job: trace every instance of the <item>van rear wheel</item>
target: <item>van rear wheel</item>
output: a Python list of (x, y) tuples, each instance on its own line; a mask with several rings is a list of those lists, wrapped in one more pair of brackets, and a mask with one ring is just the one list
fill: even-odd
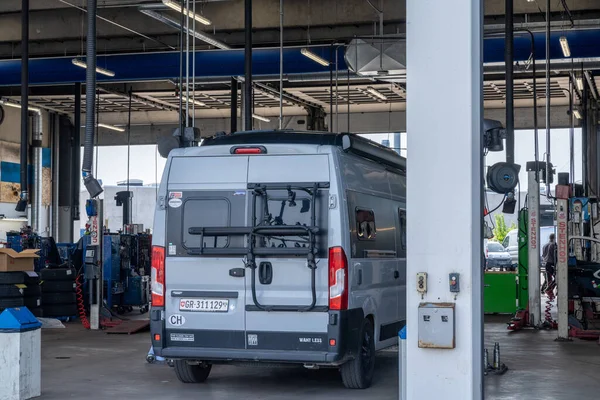
[(373, 325), (369, 319), (365, 319), (363, 322), (360, 335), (359, 347), (356, 356), (353, 360), (342, 365), (340, 369), (342, 380), (346, 388), (353, 389), (365, 389), (371, 386), (374, 373), (375, 361), (375, 351), (374, 330)]
[(205, 363), (191, 364), (186, 360), (174, 360), (174, 367), (177, 378), (183, 383), (202, 383), (206, 381), (212, 369), (212, 365)]

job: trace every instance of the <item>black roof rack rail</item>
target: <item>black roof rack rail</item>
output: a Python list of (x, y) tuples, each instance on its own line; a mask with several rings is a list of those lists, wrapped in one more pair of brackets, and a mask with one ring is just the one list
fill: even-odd
[(222, 145), (269, 144), (302, 144), (327, 145), (339, 147), (346, 152), (350, 152), (373, 161), (378, 162), (402, 171), (406, 171), (406, 159), (393, 150), (370, 140), (364, 138), (352, 133), (337, 133), (310, 131), (280, 130), (271, 130), (267, 131), (247, 131), (239, 132), (229, 135), (208, 138), (203, 141), (202, 146)]

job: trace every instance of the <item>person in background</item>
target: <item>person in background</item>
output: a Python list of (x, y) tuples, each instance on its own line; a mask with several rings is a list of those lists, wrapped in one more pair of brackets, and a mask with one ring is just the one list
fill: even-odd
[(545, 268), (545, 281), (542, 287), (543, 292), (549, 289), (554, 287), (555, 281), (555, 275), (556, 257), (557, 245), (555, 239), (555, 234), (549, 234), (549, 242), (543, 247), (542, 254), (542, 262)]

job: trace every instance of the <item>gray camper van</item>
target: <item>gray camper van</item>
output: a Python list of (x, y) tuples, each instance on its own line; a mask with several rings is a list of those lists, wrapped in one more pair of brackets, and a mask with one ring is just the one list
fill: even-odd
[(310, 368), (338, 367), (347, 388), (367, 388), (372, 380), (376, 351), (397, 344), (397, 333), (405, 323), (406, 261), (406, 191), (405, 160), (392, 150), (351, 134), (312, 133), (289, 131), (255, 131), (208, 139), (198, 147), (175, 149), (169, 155), (160, 186), (154, 225), (152, 260), (152, 298), (151, 325), (152, 343), (156, 354), (173, 360), (177, 377), (188, 384), (207, 380), (213, 364), (238, 363), (297, 364)]

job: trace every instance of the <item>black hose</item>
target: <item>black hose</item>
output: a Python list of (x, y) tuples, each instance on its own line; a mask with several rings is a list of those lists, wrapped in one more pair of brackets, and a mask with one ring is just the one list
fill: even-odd
[(76, 171), (78, 171), (81, 166), (81, 83), (77, 82), (75, 86), (74, 123), (75, 127), (74, 131), (73, 146), (72, 169), (71, 177), (72, 181), (72, 216), (73, 220), (80, 220), (80, 206), (79, 202), (80, 194), (80, 179)]
[(514, 62), (513, 17), (513, 0), (505, 0), (505, 12), (506, 16), (505, 29), (505, 50), (504, 54), (505, 58), (506, 78), (506, 163), (514, 163), (514, 150), (515, 146), (514, 137), (514, 76), (513, 74)]
[(28, 179), (27, 169), (28, 153), (28, 102), (29, 80), (29, 48), (29, 0), (23, 0), (21, 13), (22, 23), (22, 32), (21, 55), (22, 62), (21, 73), (21, 136), (20, 159), (20, 172), (21, 198), (15, 210), (22, 212), (27, 208)]
[(252, 99), (253, 88), (252, 79), (252, 6), (252, 0), (245, 0), (245, 70), (244, 103), (244, 130), (248, 131), (252, 130), (253, 126), (252, 114), (253, 110)]
[(231, 79), (231, 108), (230, 110), (231, 114), (230, 118), (231, 118), (230, 132), (234, 134), (237, 130), (237, 107), (238, 109), (237, 100), (238, 93), (237, 88), (237, 81), (233, 76)]
[(97, 197), (103, 190), (97, 180), (93, 177), (92, 170), (93, 160), (95, 123), (96, 111), (96, 92), (96, 22), (97, 0), (87, 0), (87, 21), (88, 25), (86, 42), (87, 46), (86, 53), (86, 62), (87, 66), (86, 73), (86, 123), (85, 130), (84, 151), (82, 171), (86, 188), (92, 198)]

